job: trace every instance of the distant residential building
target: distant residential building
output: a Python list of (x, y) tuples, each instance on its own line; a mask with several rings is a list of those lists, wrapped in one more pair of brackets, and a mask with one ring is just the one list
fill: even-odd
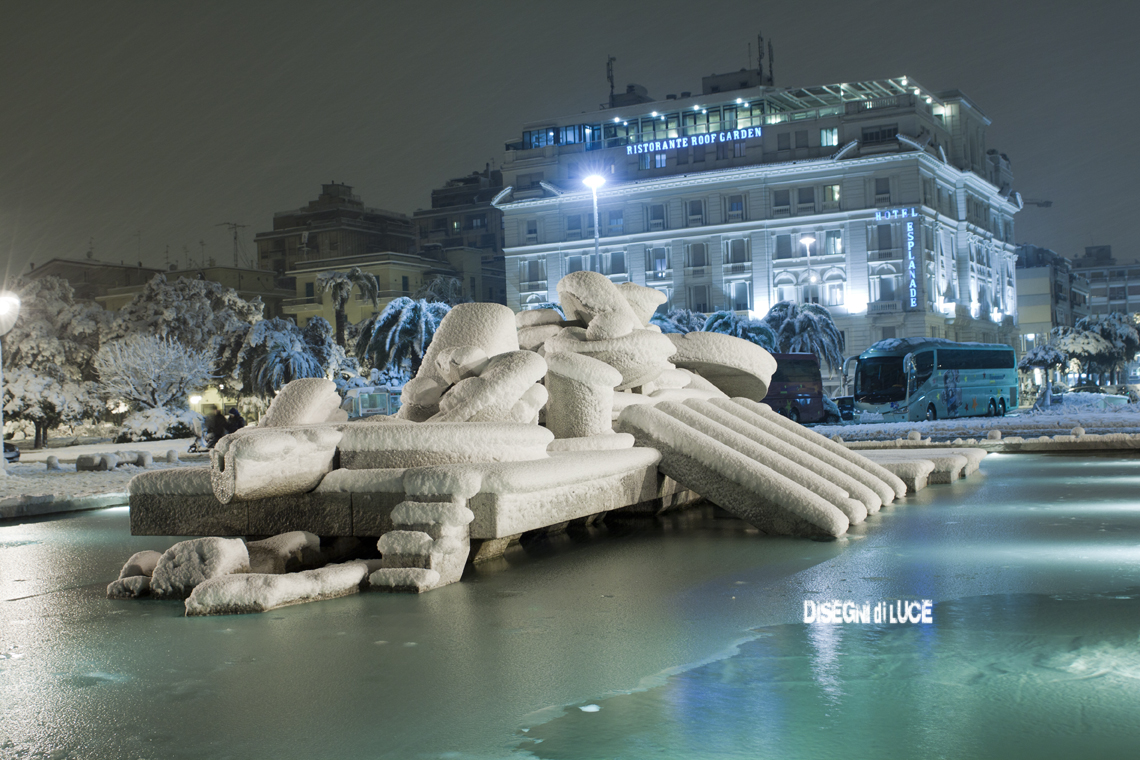
[(304, 208), (274, 213), (272, 231), (257, 233), (255, 238), (259, 267), (281, 274), (312, 261), (350, 257), (383, 252), (408, 253), (415, 247), (415, 236), (412, 221), (404, 214), (366, 207), (348, 185), (338, 183), (322, 184), (322, 193)]
[(355, 267), (376, 277), (379, 285), (379, 297), (377, 305), (366, 299), (357, 287), (345, 310), (348, 323), (354, 324), (382, 311), (387, 304), (399, 297), (412, 297), (418, 289), (434, 277), (443, 276), (462, 278), (473, 277), (480, 284), (481, 251), (459, 248), (444, 252), (438, 249), (422, 253), (381, 252), (349, 257), (301, 262), (288, 272), (288, 278), (295, 282), (295, 293), (284, 302), (283, 311), (303, 327), (314, 316), (321, 316), (335, 325), (335, 314), (331, 294), (321, 289), (317, 281), (319, 274), (330, 271), (347, 272)]
[[(1018, 343), (1013, 216), (1021, 207), (1007, 156), (985, 145), (989, 118), (958, 90), (936, 93), (907, 77), (800, 88), (767, 87), (758, 72), (704, 78), (702, 94), (683, 93), (652, 102), (641, 89), (607, 109), (525, 124), (519, 140), (507, 144), (502, 175), (511, 192), (497, 204), (503, 210), (508, 306), (517, 309), (557, 298), (555, 283), (568, 272), (588, 270), (661, 290), (667, 306), (708, 312), (725, 309), (760, 318), (779, 300), (825, 304), (844, 333), (848, 355), (884, 338), (928, 336), (1013, 344)], [(581, 180), (598, 173), (607, 181), (598, 192), (599, 245), (596, 253), (592, 196)]]
[(1096, 314), (1102, 314), (1114, 312), (1131, 313), (1140, 311), (1140, 264), (1118, 264), (1112, 253), (1111, 246), (1094, 246), (1085, 248), (1085, 254), (1072, 262), (1074, 271), (1087, 278), (1090, 288), (1090, 312)]
[(115, 306), (108, 306), (105, 299), (110, 291), (124, 288), (141, 287), (162, 270), (143, 266), (141, 262), (136, 266), (99, 261), (88, 254), (90, 258), (77, 260), (54, 258), (39, 266), (32, 265), (30, 269), (24, 276), (33, 280), (51, 276), (66, 280), (72, 286), (77, 299), (102, 302), (106, 308), (119, 308)]
[(413, 219), (417, 229), (418, 248), (427, 253), (436, 248), (445, 252), (463, 248), (480, 251), (482, 260), (478, 277), (468, 273), (463, 276), (464, 294), (476, 301), (506, 303), (505, 267), (503, 253), (502, 212), (490, 203), (503, 189), (502, 171), (490, 169), (489, 165), (481, 172), (475, 172), (468, 176), (450, 180), (442, 187), (431, 191), (431, 209), (414, 211)]
[(1027, 244), (1017, 247), (1016, 273), (1019, 325), (1021, 338), (1020, 353), (1048, 341), (1051, 330), (1060, 326), (1073, 326), (1077, 320), (1089, 313), (1090, 286), (1087, 278), (1073, 271), (1072, 262), (1051, 250)]

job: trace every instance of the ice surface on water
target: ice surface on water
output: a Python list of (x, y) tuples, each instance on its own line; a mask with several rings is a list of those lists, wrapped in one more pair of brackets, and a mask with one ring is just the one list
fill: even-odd
[(520, 735), (519, 748), (543, 759), (674, 757), (698, 758), (957, 757), (1015, 757), (1054, 758), (1131, 756), (1140, 733), (1136, 696), (1140, 669), (1140, 588), (1122, 594), (1057, 596), (1030, 594), (975, 597), (934, 606), (935, 626), (830, 626), (795, 624), (763, 627), (733, 655), (675, 675), (661, 686), (587, 705)]

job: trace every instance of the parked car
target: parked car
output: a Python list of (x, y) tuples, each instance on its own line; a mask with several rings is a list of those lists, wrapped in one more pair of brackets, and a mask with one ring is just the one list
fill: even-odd
[(854, 405), (853, 395), (836, 397), (834, 400), (840, 412), (841, 419), (845, 421), (853, 421)]
[(20, 450), (12, 443), (5, 441), (4, 444), (4, 458), (7, 463), (11, 463), (18, 462), (20, 458)]

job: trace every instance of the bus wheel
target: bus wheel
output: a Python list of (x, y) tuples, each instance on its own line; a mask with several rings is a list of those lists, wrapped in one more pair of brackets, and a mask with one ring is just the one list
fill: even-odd
[(999, 399), (998, 406), (998, 412), (999, 416), (1004, 417), (1006, 414), (1006, 404), (1004, 398)]
[(995, 403), (993, 399), (990, 399), (988, 407), (986, 417), (995, 417), (997, 413), (997, 408)]
[(795, 423), (799, 423), (800, 415), (798, 409), (794, 407), (792, 407), (789, 412), (788, 418)]
[(926, 412), (925, 419), (928, 421), (933, 421), (937, 420), (937, 412), (936, 408), (933, 404), (929, 404)]

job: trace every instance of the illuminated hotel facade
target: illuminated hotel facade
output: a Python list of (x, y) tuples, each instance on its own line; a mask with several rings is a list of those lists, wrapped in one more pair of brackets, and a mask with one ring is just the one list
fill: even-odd
[[(759, 318), (778, 300), (825, 304), (844, 333), (849, 356), (884, 338), (927, 336), (1016, 344), (1017, 311), (1013, 215), (1021, 208), (1007, 157), (985, 147), (986, 115), (957, 90), (935, 95), (907, 77), (800, 89), (758, 85), (759, 71), (744, 72), (705, 78), (700, 97), (687, 93), (652, 102), (635, 86), (601, 111), (526, 125), (521, 141), (508, 144), (503, 168), (505, 189), (495, 203), (503, 211), (508, 305), (517, 310), (557, 299), (555, 285), (564, 274), (584, 268), (661, 290), (669, 299), (665, 307), (707, 312), (729, 310)], [(598, 249), (595, 255), (593, 198), (581, 179), (596, 172), (607, 180), (598, 191)]]

